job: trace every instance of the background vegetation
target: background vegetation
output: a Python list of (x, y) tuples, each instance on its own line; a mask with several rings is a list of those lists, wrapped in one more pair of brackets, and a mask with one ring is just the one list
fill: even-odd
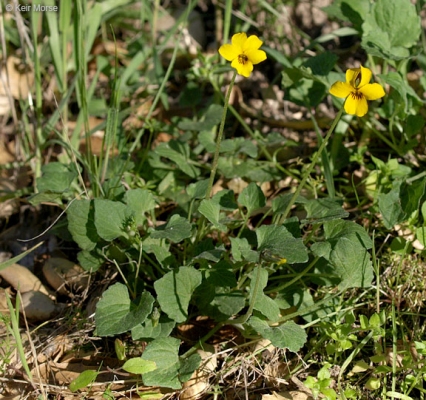
[[(46, 11), (38, 11), (33, 3), (11, 1), (0, 4), (1, 71), (0, 76), (0, 122), (2, 282), (0, 393), (16, 398), (271, 399), (293, 398), (362, 399), (425, 399), (426, 345), (424, 326), (426, 216), (424, 158), (426, 68), (423, 0), (245, 1), (215, 1), (161, 2), (157, 0), (39, 1)], [(344, 101), (328, 94), (332, 83), (345, 80), (345, 70), (361, 66), (368, 67), (387, 94), (380, 100), (369, 103), (369, 112), (362, 118), (340, 112)], [(268, 60), (256, 65), (250, 77), (237, 76), (231, 92), (233, 69), (217, 52), (238, 31), (259, 36)], [(216, 147), (219, 156), (212, 194), (208, 185)], [(224, 124), (224, 140), (216, 146), (221, 120)]]

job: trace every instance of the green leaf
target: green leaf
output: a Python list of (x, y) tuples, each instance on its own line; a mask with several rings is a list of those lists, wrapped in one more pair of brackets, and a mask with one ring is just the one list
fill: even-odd
[(127, 287), (120, 283), (116, 283), (105, 291), (97, 304), (95, 316), (96, 329), (98, 336), (111, 336), (128, 331), (140, 324), (144, 322), (147, 317), (151, 312), (154, 299), (148, 292), (143, 292), (137, 304), (130, 301)]
[(314, 254), (321, 257), (330, 262), (330, 265), (325, 265), (325, 269), (323, 268), (316, 272), (330, 274), (335, 274), (340, 278), (339, 289), (343, 290), (347, 288), (358, 287), (369, 287), (374, 277), (370, 254), (366, 250), (365, 246), (359, 236), (353, 233), (350, 233), (344, 236), (324, 242), (318, 242), (312, 245), (311, 249)]
[(295, 102), (296, 104), (314, 107), (320, 103), (326, 94), (326, 89), (328, 82), (325, 78), (319, 75), (314, 75), (309, 67), (299, 66), (301, 67), (288, 68), (284, 69), (282, 82), (283, 86), (287, 88), (285, 99)]
[(194, 371), (200, 366), (201, 362), (201, 357), (198, 353), (194, 353), (196, 354), (193, 354), (187, 358), (181, 358), (180, 363), (179, 375), (179, 379), (183, 384), (183, 382), (187, 382), (191, 377)]
[(191, 267), (181, 267), (169, 272), (154, 283), (154, 287), (157, 294), (157, 299), (162, 309), (169, 317), (177, 322), (184, 322), (188, 316), (188, 308), (190, 300), (194, 291), (201, 283), (201, 272)]
[(189, 81), (184, 88), (179, 98), (179, 105), (184, 108), (187, 107), (193, 107), (197, 106), (201, 103), (203, 95), (203, 91), (198, 83), (191, 81)]
[(318, 257), (322, 257), (329, 261), (330, 258), (332, 249), (331, 245), (329, 241), (325, 241), (327, 242), (319, 242), (313, 243), (311, 247), (311, 251)]
[(233, 290), (229, 288), (221, 287), (204, 281), (203, 284), (198, 287), (194, 297), (198, 308), (202, 315), (206, 315), (218, 321), (224, 321), (238, 314), (246, 305), (246, 300), (245, 296), (241, 291)]
[(237, 286), (237, 281), (235, 275), (233, 271), (233, 266), (226, 261), (221, 261), (211, 266), (211, 268), (205, 271), (205, 281), (211, 284), (216, 287), (228, 287), (232, 288)]
[(191, 236), (192, 227), (190, 223), (184, 218), (176, 214), (174, 214), (167, 223), (159, 227), (151, 233), (151, 237), (155, 239), (168, 239), (173, 242), (178, 243), (187, 238)]
[(237, 142), (238, 146), (237, 151), (238, 152), (244, 153), (255, 159), (258, 155), (258, 147), (250, 140), (244, 140), (241, 138), (237, 138), (239, 139), (233, 139), (236, 140), (241, 139)]
[(175, 140), (172, 140), (166, 143), (160, 143), (154, 150), (156, 154), (160, 156), (168, 159), (174, 162), (179, 170), (192, 178), (196, 178), (200, 172), (198, 168), (194, 166), (192, 161), (190, 158), (190, 152), (189, 145)]
[(243, 189), (238, 198), (238, 202), (243, 206), (247, 208), (248, 215), (251, 215), (252, 212), (261, 208), (265, 206), (266, 202), (265, 196), (259, 186), (252, 182), (247, 187)]
[(94, 205), (93, 200), (76, 200), (71, 203), (67, 210), (68, 228), (74, 240), (79, 246), (83, 250), (89, 251), (95, 248), (96, 244), (101, 241), (101, 239), (98, 234), (94, 222)]
[(30, 204), (37, 206), (38, 205), (44, 203), (55, 203), (61, 205), (63, 204), (62, 200), (64, 196), (63, 197), (63, 193), (53, 192), (47, 191), (49, 190), (38, 193), (36, 193), (32, 195), (27, 198)]
[[(250, 292), (252, 297), (257, 286), (257, 291), (256, 296), (254, 300), (254, 309), (262, 313), (269, 321), (274, 322), (278, 319), (280, 314), (280, 310), (278, 306), (273, 299), (267, 296), (262, 292), (267, 285), (268, 281), (268, 272), (260, 267), (257, 268), (261, 268), (258, 276), (258, 271), (256, 268), (251, 275)], [(255, 281), (258, 279), (258, 282)]]
[(95, 250), (90, 251), (84, 250), (79, 252), (77, 256), (79, 263), (84, 270), (93, 273), (97, 271), (102, 265), (105, 261), (105, 258), (97, 248), (93, 249)]
[(248, 322), (251, 327), (260, 335), (264, 338), (270, 340), (273, 345), (279, 348), (286, 348), (295, 353), (299, 351), (301, 347), (305, 344), (307, 337), (305, 330), (291, 320), (277, 327), (270, 327), (267, 322), (253, 315)]
[(93, 383), (96, 379), (98, 375), (98, 372), (93, 370), (85, 370), (75, 379), (70, 383), (69, 387), (71, 391), (71, 392), (75, 392), (78, 390), (86, 387)]
[[(216, 263), (219, 262), (222, 256), (226, 251), (225, 247), (222, 245), (218, 246), (220, 247), (204, 250), (206, 251), (202, 251), (194, 256), (193, 261), (200, 259), (202, 259), (212, 261)], [(197, 251), (198, 253), (198, 249), (197, 247)]]
[(332, 220), (344, 218), (348, 217), (349, 213), (342, 209), (342, 202), (339, 200), (327, 198), (317, 199), (307, 201), (304, 206), (307, 212), (307, 219), (300, 221), (305, 224), (310, 223), (320, 223)]
[(402, 184), (400, 192), (401, 204), (403, 210), (407, 219), (415, 212), (420, 211), (421, 204), (425, 199), (425, 193), (426, 179), (421, 179), (409, 184), (405, 182)]
[[(404, 255), (411, 252), (413, 248), (411, 242), (407, 241), (405, 238), (401, 237), (398, 236), (393, 239), (389, 247), (391, 251), (395, 253), (403, 256)], [(419, 239), (421, 243), (422, 242), (421, 238), (417, 237), (417, 239)], [(417, 233), (418, 235), (418, 230)]]
[(223, 111), (223, 107), (217, 104), (212, 104), (207, 110), (203, 118), (199, 121), (183, 121), (178, 124), (179, 129), (186, 130), (201, 131), (210, 130), (214, 127), (220, 123), (222, 117)]
[(178, 355), (180, 340), (170, 337), (165, 338), (159, 338), (148, 344), (142, 355), (142, 359), (154, 362), (158, 369), (143, 374), (142, 377), (145, 386), (157, 386), (166, 387), (174, 389), (181, 389), (181, 383), (178, 378), (178, 374), (180, 366), (179, 357)]
[(358, 241), (351, 240), (345, 237), (343, 237), (338, 239), (332, 250), (330, 257), (330, 261), (335, 268), (335, 272), (342, 280), (339, 285), (339, 289), (344, 290), (342, 289), (357, 287), (369, 287), (374, 277), (374, 275), (369, 253), (365, 249), (362, 244)]
[(273, 199), (272, 203), (272, 207), (274, 214), (274, 215), (279, 214), (283, 214), (285, 211), (293, 195), (292, 193), (286, 193), (288, 194), (281, 195)]
[(426, 123), (425, 119), (420, 115), (408, 115), (408, 116), (405, 122), (405, 129), (404, 131), (407, 136), (411, 138), (413, 137), (417, 134), (422, 130)]
[(382, 215), (384, 224), (386, 228), (391, 229), (396, 224), (410, 217), (415, 212), (420, 211), (420, 206), (424, 200), (426, 188), (426, 179), (422, 179), (409, 184), (400, 180), (394, 180), (392, 190), (385, 194), (379, 194), (378, 201), (379, 210)]
[(369, 235), (363, 227), (359, 225), (352, 221), (340, 220), (335, 220), (324, 223), (324, 232), (327, 239), (337, 239), (341, 237), (351, 237), (355, 236), (363, 245), (367, 249), (372, 248), (373, 243)]
[(213, 195), (212, 199), (219, 204), (221, 209), (231, 211), (235, 210), (239, 207), (238, 206), (235, 200), (234, 192), (231, 190), (223, 190)]
[(147, 372), (142, 375), (143, 381), (146, 386), (157, 386), (166, 387), (174, 389), (181, 389), (181, 382), (187, 381), (195, 370), (199, 367), (201, 359), (199, 355), (195, 354), (185, 359), (178, 357), (180, 340), (169, 337), (157, 339), (149, 343), (142, 355), (142, 359), (152, 361), (157, 365), (157, 369)]
[(280, 308), (284, 310), (293, 307), (297, 308), (302, 313), (301, 316), (307, 322), (311, 322), (314, 320), (319, 318), (324, 319), (331, 313), (336, 310), (337, 305), (337, 301), (335, 298), (329, 299), (319, 306), (315, 304), (315, 302), (309, 289), (296, 285), (292, 285), (277, 293), (274, 299)]
[(231, 251), (234, 261), (242, 261), (243, 259), (250, 262), (259, 262), (259, 253), (251, 249), (251, 247), (246, 238), (236, 238), (230, 237), (231, 245)]
[(394, 225), (400, 222), (404, 219), (404, 212), (401, 206), (401, 202), (399, 196), (399, 186), (392, 189), (389, 193), (385, 194), (381, 193), (378, 197), (378, 204), (379, 210), (382, 216), (384, 225), (387, 229), (391, 229)]
[(211, 307), (209, 313), (209, 315), (216, 319), (218, 321), (223, 321), (228, 319), (236, 315), (245, 307), (246, 303), (246, 299), (243, 293), (239, 291), (232, 291), (225, 289), (221, 289), (216, 291), (217, 292), (214, 298), (210, 303)]
[(266, 47), (268, 46), (263, 46), (262, 49), (267, 53), (269, 57), (276, 60), (277, 62), (285, 67), (291, 68), (292, 64), (289, 60), (282, 52), (272, 48)]
[(324, 11), (330, 16), (339, 18), (344, 21), (348, 21), (352, 23), (359, 33), (361, 30), (361, 26), (370, 10), (370, 4), (369, 0), (335, 0), (331, 5), (323, 8)]
[(405, 112), (409, 114), (409, 108), (410, 104), (408, 96), (410, 96), (420, 101), (422, 100), (418, 96), (414, 90), (408, 83), (399, 73), (391, 71), (385, 75), (381, 74), (378, 75), (381, 80), (384, 84), (388, 84), (390, 86), (400, 95), (405, 106)]
[(423, 246), (426, 246), (426, 228), (425, 226), (421, 226), (416, 229), (416, 237), (420, 242)]
[[(212, 152), (211, 153), (215, 152), (216, 146), (215, 137), (215, 133), (212, 129), (208, 131), (203, 131), (198, 134), (198, 139), (200, 143), (200, 146), (205, 148), (204, 149), (208, 152)], [(219, 151), (223, 150), (223, 143), (222, 141)]]
[(323, 52), (318, 55), (310, 58), (304, 63), (304, 66), (310, 68), (314, 75), (318, 75), (327, 76), (329, 72), (333, 69), (336, 62), (337, 62), (338, 58), (335, 54), (328, 52)]
[(211, 199), (205, 199), (201, 201), (199, 206), (198, 211), (207, 218), (208, 221), (212, 223), (215, 228), (223, 232), (227, 232), (227, 227), (219, 222), (220, 214), (220, 206), (215, 200)]
[(303, 236), (302, 235), (299, 218), (296, 216), (295, 216), (287, 218), (284, 222), (283, 225), (291, 234), (294, 238), (300, 238)]
[(383, 58), (400, 59), (407, 58), (411, 55), (408, 49), (416, 44), (421, 31), (420, 18), (414, 5), (410, 1), (404, 0), (377, 0), (372, 6), (371, 12), (366, 15), (365, 21), (362, 27), (363, 31), (362, 44), (365, 49), (372, 55), (379, 56)]
[(193, 199), (203, 199), (206, 195), (206, 194), (208, 187), (209, 179), (205, 179), (189, 185), (186, 190), (188, 195)]
[(157, 338), (164, 337), (168, 337), (172, 331), (176, 324), (175, 321), (170, 319), (166, 316), (162, 315), (155, 325), (151, 319), (146, 319), (145, 322), (132, 328), (131, 332), (133, 340), (139, 340), (150, 341)]
[[(388, 398), (392, 398), (404, 400), (413, 400), (413, 397), (410, 396), (396, 391), (392, 391), (390, 390), (385, 393)], [(370, 378), (366, 385), (366, 388), (368, 384), (369, 386), (369, 387), (378, 389), (379, 387), (380, 389), (380, 379), (376, 377), (375, 384), (373, 384), (373, 378)]]
[(117, 337), (114, 342), (114, 347), (117, 358), (121, 361), (125, 360), (126, 358), (126, 344), (119, 339)]
[(86, 23), (86, 27), (85, 27), (86, 34), (84, 37), (85, 48), (86, 57), (88, 57), (90, 50), (89, 50), (92, 46), (100, 25), (102, 16), (102, 9), (106, 6), (99, 3), (95, 3), (88, 11), (85, 19)]
[(262, 252), (267, 255), (275, 256), (279, 258), (285, 258), (289, 264), (298, 263), (305, 263), (308, 259), (308, 253), (307, 249), (303, 243), (302, 239), (296, 239), (291, 234), (284, 226), (272, 225), (263, 225), (256, 230), (256, 234), (258, 243), (258, 252)]
[(155, 362), (149, 360), (145, 360), (139, 357), (138, 357), (127, 360), (122, 367), (122, 369), (130, 373), (135, 374), (144, 374), (153, 371), (157, 368), (157, 366)]
[[(342, 37), (350, 36), (354, 36), (358, 34), (360, 29), (358, 30), (348, 26), (346, 27), (342, 27), (335, 30), (330, 33), (327, 33), (315, 39), (316, 42), (322, 43)], [(329, 73), (328, 78), (329, 80), (335, 82), (336, 80), (335, 78), (331, 79), (330, 80), (331, 76)], [(333, 72), (330, 73), (333, 74)]]
[(156, 204), (153, 196), (151, 192), (145, 189), (138, 188), (127, 191), (124, 196), (124, 201), (128, 206), (134, 213), (136, 225), (140, 227), (146, 219), (144, 214), (149, 211), (153, 210)]
[(153, 236), (148, 236), (143, 242), (143, 251), (149, 254), (151, 253), (154, 254), (157, 260), (162, 267), (170, 267), (175, 262), (175, 258), (173, 257), (171, 252), (169, 251), (170, 245), (169, 243), (164, 241), (160, 239), (155, 239), (151, 237)]
[(381, 322), (380, 317), (378, 313), (374, 313), (370, 318), (369, 322), (369, 326), (371, 327), (375, 327), (376, 328), (381, 326), (382, 325)]
[(233, 155), (229, 157), (220, 157), (218, 163), (218, 170), (228, 179), (238, 178), (241, 179), (248, 178), (249, 181), (254, 182), (268, 182), (272, 180), (281, 178), (277, 168), (263, 162), (254, 160), (250, 158), (245, 159), (243, 163)]
[[(324, 387), (326, 388), (322, 388), (321, 393), (325, 396), (327, 396), (324, 398), (331, 400), (335, 400), (337, 399), (337, 395), (334, 389), (328, 388), (330, 387)], [(331, 385), (331, 382), (330, 383)]]
[(121, 236), (127, 236), (127, 233), (125, 229), (126, 223), (131, 214), (131, 210), (124, 204), (120, 202), (104, 199), (94, 199), (94, 206), (95, 210), (94, 215), (94, 222), (97, 232), (101, 238), (107, 241), (112, 241)]
[(48, 191), (55, 192), (63, 192), (69, 189), (71, 185), (78, 175), (74, 165), (72, 164), (68, 166), (58, 162), (52, 162), (47, 164), (42, 167), (42, 176), (37, 179), (37, 187), (40, 192)]
[(121, 200), (124, 196), (126, 191), (121, 181), (121, 173), (120, 171), (119, 175), (112, 176), (112, 177), (105, 180), (102, 185), (102, 189), (105, 194), (105, 198), (110, 200), (114, 200), (116, 201)]
[[(237, 144), (236, 139), (224, 139), (226, 140), (222, 140), (220, 148), (220, 153), (230, 153), (234, 154), (237, 153)], [(216, 143), (214, 140), (214, 149), (216, 149)]]

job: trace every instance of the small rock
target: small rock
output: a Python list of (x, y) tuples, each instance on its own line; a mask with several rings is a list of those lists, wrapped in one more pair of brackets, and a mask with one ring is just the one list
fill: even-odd
[(46, 295), (49, 294), (47, 290), (38, 278), (28, 269), (18, 264), (12, 264), (12, 265), (3, 270), (0, 271), (0, 276), (12, 286), (15, 290), (19, 290), (22, 294), (29, 291), (38, 291), (42, 292)]
[(65, 295), (70, 294), (70, 287), (75, 291), (80, 291), (87, 287), (89, 281), (89, 277), (88, 275), (81, 266), (63, 258), (57, 258), (53, 257), (53, 258), (48, 259), (43, 267), (43, 274), (50, 285), (59, 293)]
[(60, 307), (57, 306), (50, 297), (43, 293), (38, 291), (30, 291), (25, 293), (21, 294), (22, 299), (21, 308), (20, 312), (25, 312), (25, 315), (28, 320), (34, 321), (45, 321), (53, 317), (60, 311)]

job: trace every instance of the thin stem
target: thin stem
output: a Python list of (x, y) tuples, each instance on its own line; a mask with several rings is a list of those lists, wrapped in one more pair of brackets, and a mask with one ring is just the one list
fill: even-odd
[[(324, 171), (325, 181), (328, 192), (330, 198), (335, 198), (335, 189), (333, 175), (333, 163), (331, 162), (327, 152), (322, 152), (321, 157)], [(321, 134), (321, 131), (318, 124), (313, 112), (310, 110), (310, 117), (312, 121), (318, 139), (318, 143), (321, 145), (323, 141)]]
[(410, 184), (417, 180), (422, 178), (426, 175), (426, 171), (424, 171), (414, 176), (407, 179), (406, 178), (406, 183), (409, 184)]
[(299, 184), (290, 201), (280, 219), (278, 224), (282, 224), (287, 217), (287, 216), (298, 197), (311, 173), (317, 162), (321, 154), (325, 148), (333, 132), (343, 113), (343, 107), (342, 107), (333, 122), (327, 133), (318, 150), (314, 155), (311, 163), (303, 178)]
[(234, 320), (229, 320), (228, 323), (233, 325), (242, 324), (246, 323), (247, 321), (251, 316), (253, 312), (260, 286), (260, 282), (261, 272), (262, 267), (260, 263), (257, 266), (255, 273), (255, 278), (254, 276), (255, 282), (254, 287), (250, 297), (249, 306), (247, 312), (242, 316)]
[(364, 338), (353, 351), (346, 359), (341, 368), (338, 377), (338, 386), (341, 393), (346, 400), (346, 397), (344, 397), (344, 392), (342, 388), (341, 381), (344, 372), (348, 366), (354, 359), (356, 356), (361, 350), (368, 342), (368, 341), (372, 339), (374, 332), (375, 331), (371, 331), (368, 335), (364, 337)]
[(285, 315), (277, 320), (276, 323), (283, 323), (296, 317), (305, 315), (310, 314), (319, 310), (322, 305), (327, 303), (330, 300), (336, 297), (341, 295), (342, 292), (337, 292), (339, 293), (332, 294), (323, 298), (323, 299), (313, 304), (302, 309), (297, 310), (293, 313)]
[[(36, 13), (33, 9), (31, 16), (31, 25), (34, 44), (33, 61), (34, 63), (36, 96), (35, 97), (35, 130), (36, 134), (35, 157), (35, 169), (34, 174), (35, 178), (41, 177), (41, 170), (42, 160), (41, 147), (45, 144), (45, 139), (42, 132), (42, 100), (43, 102), (42, 93), (41, 71), (40, 62), (40, 57), (37, 40), (37, 27), (39, 26), (40, 18), (39, 13)], [(34, 187), (37, 183), (36, 179), (34, 181)]]
[[(294, 179), (298, 179), (295, 175), (285, 168), (272, 156), (271, 155), (266, 147), (262, 142), (262, 137), (254, 132), (250, 127), (244, 120), (235, 108), (231, 105), (227, 106), (231, 112), (246, 132), (250, 135), (252, 139), (256, 141), (258, 146), (260, 149), (260, 153), (264, 155), (270, 163), (271, 162), (278, 169), (286, 175), (290, 176)], [(210, 82), (214, 88), (215, 92), (220, 94), (221, 98), (224, 98), (216, 82), (211, 79)]]
[(16, 343), (15, 345), (17, 349), (22, 365), (31, 383), (33, 383), (33, 379), (32, 374), (27, 361), (27, 356), (26, 356), (21, 337), (19, 326), (19, 312), (22, 300), (20, 291), (18, 287), (18, 295), (16, 296), (16, 300), (15, 309), (13, 306), (9, 294), (5, 291), (6, 297), (6, 301), (10, 315), (10, 324), (8, 324), (8, 329), (11, 334), (14, 338)]
[(216, 142), (216, 146), (209, 182), (205, 198), (211, 198), (212, 194), (213, 185), (218, 165), (219, 156), (221, 143), (224, 131), (224, 129), (229, 102), (230, 97), (236, 78), (237, 72), (235, 71), (233, 75), (229, 86), (227, 92), (225, 99), (221, 122)]
[[(315, 265), (318, 261), (320, 257), (316, 257), (301, 273), (296, 274), (296, 276), (291, 280), (282, 284), (277, 287), (272, 288), (266, 291), (265, 290), (265, 294), (273, 293), (275, 292), (279, 292), (288, 287), (292, 285), (299, 280), (309, 272)], [(316, 273), (315, 276), (319, 276)]]

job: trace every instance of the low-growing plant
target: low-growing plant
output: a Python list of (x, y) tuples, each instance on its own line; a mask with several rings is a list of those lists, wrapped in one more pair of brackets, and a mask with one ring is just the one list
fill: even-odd
[[(405, 318), (395, 299), (408, 253), (422, 259), (426, 242), (426, 179), (418, 146), (424, 145), (424, 78), (415, 89), (406, 77), (413, 66), (426, 67), (419, 14), (424, 1), (394, 0), (333, 1), (324, 10), (341, 28), (311, 41), (293, 54), (286, 54), (269, 32), (265, 40), (244, 13), (256, 6), (278, 26), (281, 2), (243, 3), (234, 23), (232, 1), (217, 10), (224, 13), (217, 54), (187, 54), (180, 49), (197, 2), (191, 1), (174, 17), (171, 29), (160, 35), (156, 28), (162, 9), (159, 2), (105, 1), (92, 3), (82, 0), (61, 2), (60, 15), (29, 13), (32, 46), (27, 51), (34, 67), (35, 83), (34, 111), (31, 124), (23, 111), (24, 157), (34, 175), (33, 192), (26, 200), (33, 206), (53, 204), (61, 209), (65, 219), (54, 227), (56, 235), (78, 245), (77, 262), (96, 279), (108, 268), (118, 273), (97, 302), (94, 320), (95, 336), (115, 338), (115, 351), (123, 370), (138, 377), (140, 384), (180, 390), (202, 363), (198, 351), (225, 327), (231, 327), (246, 341), (265, 339), (276, 348), (305, 354), (304, 361), (317, 368), (303, 382), (315, 398), (365, 398), (365, 392), (386, 398), (410, 398), (414, 391), (423, 394), (425, 344), (419, 332), (413, 332), (407, 343), (415, 343), (416, 353), (397, 349), (397, 341), (406, 340), (407, 327), (396, 321)], [(245, 92), (267, 90), (255, 87), (257, 69), (262, 70), (276, 89), (284, 91), (284, 105), (298, 108), (308, 121), (279, 121), (287, 129), (310, 129), (316, 150), (287, 159), (281, 155), (297, 144), (269, 126), (265, 116), (254, 112), (244, 103)], [(339, 58), (332, 44), (337, 40), (357, 40), (363, 53), (350, 60)], [(44, 119), (43, 81), (51, 81), (59, 98), (54, 111)], [(72, 392), (91, 386), (102, 371), (87, 370), (70, 384)], [(172, 115), (168, 91), (173, 86), (181, 92), (171, 101), (191, 111), (185, 115)], [(179, 329), (196, 321), (203, 326), (194, 338), (182, 338)], [(126, 341), (147, 343), (141, 355), (136, 357), (126, 354)], [(91, 47), (109, 38), (115, 51), (91, 54)], [(100, 148), (95, 151), (92, 141), (94, 132), (105, 129)], [(134, 8), (139, 13), (137, 21), (146, 27), (139, 32), (132, 24)], [(60, 147), (53, 160), (44, 162), (45, 151)], [(392, 279), (381, 264), (397, 265)], [(102, 116), (103, 122), (90, 127), (91, 116)], [(130, 37), (126, 52), (121, 51), (122, 37)], [(386, 356), (389, 343), (394, 352), (391, 364)], [(16, 332), (19, 317), (15, 311), (11, 324)], [(15, 47), (23, 39), (12, 35)], [(294, 372), (309, 364), (297, 363)], [(39, 34), (40, 25), (46, 29), (46, 36)], [(85, 149), (79, 148), (83, 131)], [(73, 58), (68, 60), (69, 48), (73, 47)], [(7, 32), (12, 32), (10, 21), (6, 21)], [(316, 337), (308, 343), (308, 331)], [(187, 67), (182, 74), (179, 61)], [(32, 374), (23, 361), (28, 377)], [(177, 42), (166, 51), (172, 39)]]

